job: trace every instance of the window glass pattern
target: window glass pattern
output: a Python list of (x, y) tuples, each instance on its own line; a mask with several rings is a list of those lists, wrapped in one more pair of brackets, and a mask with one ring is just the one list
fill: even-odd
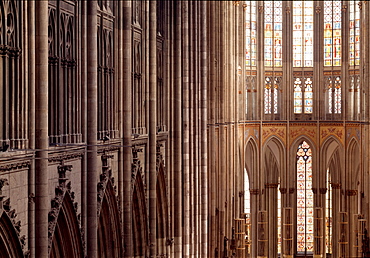
[(278, 96), (279, 86), (281, 79), (280, 77), (275, 77), (267, 76), (269, 77), (265, 77), (265, 90), (264, 94), (265, 114), (277, 114), (278, 110)]
[(293, 1), (293, 67), (313, 67), (313, 12), (313, 1)]
[(330, 172), (328, 168), (327, 173), (327, 181), (326, 185), (327, 189), (326, 196), (326, 210), (325, 214), (326, 236), (325, 240), (326, 246), (326, 253), (331, 255), (332, 251), (332, 196), (331, 179)]
[(359, 1), (349, 1), (349, 11), (350, 17), (349, 30), (350, 34), (349, 39), (349, 64), (352, 66), (356, 65), (360, 65), (360, 14)]
[(310, 77), (305, 78), (297, 77), (296, 77), (294, 81), (294, 113), (297, 114), (306, 113), (304, 114), (309, 114), (313, 112), (313, 95), (312, 82), (312, 78)]
[(330, 76), (326, 78), (327, 87), (328, 91), (328, 113), (340, 114), (341, 112), (341, 77), (339, 76)]
[(297, 153), (297, 252), (313, 252), (313, 243), (314, 239), (313, 232), (313, 203), (312, 180), (312, 153), (310, 147), (307, 142), (303, 141), (303, 143), (299, 145)]
[(257, 43), (256, 39), (257, 35), (257, 22), (256, 24), (257, 18), (257, 6), (256, 1), (249, 1), (251, 2), (246, 2), (246, 20), (245, 24), (246, 28), (246, 67), (254, 66), (255, 67), (256, 66), (257, 52)]
[(264, 1), (264, 12), (265, 10), (264, 16), (265, 20), (264, 29), (265, 42), (264, 46), (265, 64), (266, 67), (282, 67), (282, 1)]
[(342, 40), (341, 35), (341, 1), (324, 1), (324, 66), (341, 66), (341, 44)]
[(249, 183), (249, 179), (248, 174), (245, 168), (244, 171), (244, 213), (250, 213), (250, 198)]

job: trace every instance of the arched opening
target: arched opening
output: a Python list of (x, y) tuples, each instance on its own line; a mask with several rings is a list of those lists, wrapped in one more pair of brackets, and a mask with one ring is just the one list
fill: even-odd
[(165, 169), (164, 171), (163, 162), (159, 164), (159, 170), (157, 176), (157, 205), (156, 204), (157, 210), (157, 227), (156, 225), (157, 233), (157, 248), (158, 248), (157, 252), (159, 256), (164, 256), (167, 254), (166, 247), (166, 240), (168, 236), (168, 202), (166, 192)]
[(100, 211), (98, 229), (98, 253), (100, 258), (122, 257), (123, 253), (122, 246), (122, 239), (120, 217), (120, 213), (118, 207), (116, 195), (110, 180), (108, 180), (104, 193), (104, 195)]
[(13, 257), (15, 258), (20, 257), (24, 257), (21, 244), (17, 233), (11, 220), (4, 210), (1, 215), (0, 222), (0, 257)]
[(147, 220), (147, 215), (145, 197), (145, 193), (144, 188), (143, 181), (139, 172), (136, 174), (136, 178), (133, 192), (132, 211), (133, 212), (132, 217), (133, 222), (132, 223), (133, 227), (132, 232), (133, 230), (133, 237), (134, 257), (141, 257), (145, 256), (148, 248), (148, 243)]
[(68, 192), (66, 192), (64, 196), (62, 205), (59, 212), (57, 222), (52, 239), (52, 243), (50, 253), (50, 258), (77, 257), (84, 257), (84, 253), (82, 243), (82, 239), (79, 225), (75, 210), (73, 206), (73, 202)]

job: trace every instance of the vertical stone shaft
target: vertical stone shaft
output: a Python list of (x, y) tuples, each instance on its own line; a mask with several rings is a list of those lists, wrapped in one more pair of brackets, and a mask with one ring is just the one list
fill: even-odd
[(132, 219), (131, 186), (131, 175), (132, 153), (131, 145), (132, 115), (132, 86), (131, 88), (132, 80), (132, 45), (131, 47), (132, 39), (131, 25), (132, 7), (132, 1), (124, 1), (121, 3), (123, 6), (123, 28), (122, 26), (123, 34), (122, 42), (123, 54), (123, 65), (122, 69), (123, 83), (122, 87), (123, 91), (123, 115), (122, 119), (123, 133), (123, 175), (118, 176), (123, 179), (123, 183), (120, 183), (123, 188), (124, 185), (122, 205), (123, 212), (123, 225), (124, 241), (125, 257), (133, 257), (132, 228)]
[(35, 1), (35, 54), (35, 113), (35, 146), (36, 150), (35, 171), (37, 171), (35, 181), (36, 181), (35, 192), (36, 199), (35, 200), (35, 219), (36, 227), (35, 236), (37, 240), (36, 243), (36, 257), (48, 257), (48, 212), (50, 208), (50, 200), (48, 194), (48, 154), (47, 150), (48, 146), (48, 1)]
[(184, 199), (183, 208), (183, 212), (184, 228), (183, 235), (184, 239), (183, 246), (183, 257), (188, 257), (190, 253), (190, 192), (189, 157), (190, 153), (189, 144), (189, 136), (190, 132), (189, 123), (190, 123), (189, 118), (189, 1), (182, 1), (182, 15), (183, 13), (182, 32), (183, 37), (182, 44), (182, 49), (183, 53), (182, 58), (183, 65), (182, 70), (182, 115), (183, 141), (183, 156), (182, 154), (183, 162), (183, 201)]
[(206, 43), (208, 39), (207, 34), (207, 10), (206, 12), (207, 2), (203, 0), (200, 4), (200, 17), (202, 17), (200, 20), (200, 31), (201, 29), (200, 38), (200, 60), (201, 72), (200, 76), (201, 81), (200, 85), (201, 89), (200, 101), (201, 129), (201, 159), (200, 163), (201, 199), (201, 224), (200, 228), (201, 232), (200, 249), (201, 247), (200, 254), (201, 257), (208, 257), (208, 243), (207, 239), (208, 235), (208, 189), (207, 166), (207, 97), (207, 47)]
[(156, 95), (157, 97), (157, 39), (157, 21), (156, 17), (157, 3), (156, 1), (149, 1), (149, 18), (150, 22), (149, 35), (149, 105), (150, 112), (149, 123), (149, 194), (149, 224), (150, 234), (149, 238), (150, 244), (150, 257), (156, 257), (157, 246), (156, 245), (156, 185), (157, 181), (156, 160), (156, 136), (157, 114)]
[(175, 47), (174, 51), (175, 55), (174, 60), (175, 79), (174, 94), (174, 118), (176, 121), (174, 124), (174, 187), (175, 191), (174, 195), (175, 199), (174, 215), (175, 257), (182, 257), (182, 187), (182, 139), (181, 106), (182, 93), (181, 76), (181, 69), (182, 65), (181, 61), (182, 57), (181, 50), (181, 39), (182, 41), (181, 33), (182, 11), (181, 9), (182, 1), (177, 1), (175, 4)]
[(87, 117), (87, 128), (88, 126), (87, 135), (87, 227), (86, 231), (87, 235), (87, 254), (89, 258), (93, 258), (98, 257), (97, 250), (98, 252), (97, 231), (98, 226), (97, 213), (97, 194), (98, 172), (97, 165), (98, 167), (97, 158), (97, 1), (88, 1), (87, 4), (87, 78), (87, 108), (88, 112)]
[[(35, 84), (35, 15), (35, 2), (30, 0), (27, 4), (28, 20), (27, 19), (28, 27), (28, 92), (29, 96), (28, 101), (28, 122), (28, 129), (29, 149), (34, 149), (35, 147)], [(31, 258), (35, 258), (35, 204), (32, 200), (30, 203), (29, 201), (28, 230), (28, 245), (30, 252)], [(29, 183), (28, 194), (30, 195), (35, 193), (35, 161), (32, 161), (29, 171), (28, 178)]]

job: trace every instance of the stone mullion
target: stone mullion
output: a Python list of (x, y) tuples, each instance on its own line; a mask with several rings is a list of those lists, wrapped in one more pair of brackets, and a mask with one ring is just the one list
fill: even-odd
[[(29, 82), (27, 83), (28, 93), (28, 131), (27, 133), (29, 141), (28, 143), (28, 147), (31, 151), (35, 149), (35, 97), (36, 93), (35, 88), (35, 1), (28, 1), (25, 6), (27, 9), (27, 23), (28, 63), (28, 77), (25, 79)], [(28, 247), (30, 251), (30, 258), (35, 258), (36, 253), (35, 248), (35, 204), (34, 199), (28, 203)], [(28, 174), (28, 196), (31, 196), (35, 194), (35, 163), (36, 161), (32, 158), (30, 168)], [(2, 104), (2, 88), (1, 90), (2, 82), (0, 75), (0, 100)], [(0, 125), (0, 140), (2, 140), (2, 128)], [(2, 108), (0, 111), (0, 121), (4, 121), (1, 116), (2, 112)], [(0, 62), (0, 70), (2, 70), (2, 62)]]
[(36, 184), (35, 189), (35, 205), (35, 228), (36, 246), (35, 251), (36, 257), (48, 257), (48, 214), (50, 207), (48, 191), (48, 111), (48, 1), (35, 1), (35, 52), (38, 53), (35, 57), (35, 137), (36, 158), (35, 163), (35, 170), (37, 171), (35, 180)]
[(157, 1), (149, 1), (149, 19), (151, 26), (147, 29), (149, 29), (149, 85), (149, 109), (150, 109), (148, 142), (149, 158), (149, 240), (150, 256), (154, 258), (157, 254), (156, 234), (157, 230), (156, 226), (157, 218), (157, 209), (156, 205), (157, 199), (157, 194), (156, 190), (157, 182), (156, 153), (157, 141), (156, 133), (157, 117), (157, 98), (156, 100), (157, 92), (157, 22)]
[(257, 20), (257, 24), (262, 25), (257, 27), (257, 58), (256, 62), (257, 68), (257, 79), (255, 87), (256, 87), (256, 100), (254, 103), (253, 109), (256, 109), (257, 116), (252, 118), (256, 120), (264, 118), (264, 79), (265, 75), (264, 58), (264, 1), (258, 1)]
[(97, 209), (97, 196), (98, 170), (97, 141), (98, 120), (97, 107), (98, 106), (97, 99), (97, 74), (98, 70), (97, 41), (97, 5), (96, 1), (89, 1), (87, 4), (87, 101), (87, 128), (88, 126), (87, 135), (87, 216), (87, 226), (86, 230), (87, 238), (87, 255), (92, 258), (98, 257), (98, 242), (97, 230), (98, 226)]
[(121, 157), (123, 174), (119, 174), (119, 184), (120, 198), (120, 203), (122, 208), (123, 226), (124, 249), (125, 249), (124, 257), (133, 257), (132, 211), (132, 197), (131, 195), (133, 187), (131, 181), (132, 151), (131, 147), (132, 143), (131, 137), (132, 133), (132, 122), (131, 118), (133, 113), (132, 110), (133, 106), (132, 101), (132, 64), (132, 37), (131, 21), (132, 17), (132, 1), (122, 1), (120, 10), (123, 15), (118, 18), (122, 19), (122, 30), (119, 34), (119, 40), (123, 44), (118, 44), (119, 48), (119, 56), (123, 56), (119, 60), (119, 89), (122, 89), (123, 93), (122, 98), (122, 116), (120, 117), (122, 130), (122, 136), (123, 144)]
[(190, 49), (189, 38), (189, 25), (190, 21), (189, 16), (189, 1), (182, 1), (182, 12), (184, 21), (182, 24), (182, 33), (183, 37), (182, 46), (183, 55), (182, 62), (183, 62), (182, 73), (182, 119), (183, 135), (182, 133), (183, 141), (183, 153), (182, 157), (183, 163), (183, 197), (184, 201), (183, 206), (183, 210), (184, 230), (183, 235), (184, 239), (183, 246), (183, 257), (189, 257), (190, 253), (190, 197), (190, 141), (190, 117), (189, 80), (190, 57), (189, 56)]
[(189, 209), (190, 218), (189, 222), (190, 242), (189, 241), (190, 249), (190, 256), (195, 256), (195, 249), (196, 239), (195, 228), (196, 220), (195, 215), (196, 205), (194, 197), (195, 197), (195, 187), (194, 183), (195, 175), (195, 151), (194, 147), (195, 139), (195, 129), (196, 125), (195, 120), (195, 69), (195, 46), (194, 15), (194, 2), (189, 1), (189, 103), (188, 107), (189, 111), (189, 172), (189, 200), (190, 204)]
[(207, 13), (202, 17), (207, 17), (208, 20), (203, 19), (203, 25), (208, 26), (207, 34), (200, 34), (204, 37), (208, 37), (210, 41), (210, 45), (205, 45), (206, 43), (202, 41), (202, 48), (209, 52), (209, 56), (208, 60), (202, 59), (204, 66), (209, 66), (209, 69), (206, 74), (209, 78), (209, 85), (202, 85), (208, 92), (204, 98), (209, 100), (204, 109), (210, 109), (205, 119), (210, 125), (202, 129), (207, 131), (207, 127), (208, 127), (208, 137), (214, 140), (208, 141), (205, 152), (209, 151), (210, 155), (207, 163), (208, 169), (203, 173), (208, 173), (204, 176), (209, 180), (210, 184), (208, 200), (208, 207), (210, 219), (209, 232), (209, 237), (205, 240), (209, 241), (209, 245), (207, 251), (210, 255), (214, 255), (214, 251), (216, 247), (216, 225), (215, 221), (216, 215), (215, 213), (216, 209), (216, 198), (215, 194), (216, 186), (216, 169), (215, 150), (215, 139), (216, 134), (215, 129), (215, 95), (216, 73), (216, 55), (215, 46), (217, 33), (210, 33), (215, 31), (215, 27), (218, 20), (213, 18), (216, 17), (216, 11), (217, 3), (203, 6), (207, 4), (202, 2), (202, 7), (206, 9), (202, 11)]
[[(294, 89), (292, 80), (293, 78), (292, 62), (291, 62), (293, 55), (292, 51), (292, 47), (293, 42), (292, 37), (293, 37), (291, 28), (293, 27), (292, 20), (292, 1), (283, 1), (282, 9), (283, 13), (283, 32), (282, 37), (283, 47), (282, 51), (286, 54), (283, 54), (283, 73), (281, 87), (282, 87), (281, 92), (282, 95), (281, 100), (282, 106), (281, 112), (283, 112), (281, 115), (281, 119), (286, 119), (290, 120), (294, 118), (293, 105), (293, 93), (292, 93)], [(281, 178), (282, 182), (286, 178)]]
[(313, 119), (317, 120), (325, 117), (327, 108), (325, 99), (327, 94), (321, 94), (326, 91), (325, 87), (323, 75), (323, 67), (324, 63), (323, 56), (323, 50), (324, 32), (323, 28), (324, 20), (324, 1), (318, 1), (314, 3), (314, 14), (313, 19), (314, 33), (313, 37), (314, 41), (313, 72), (313, 80), (312, 84), (314, 105), (313, 106)]
[(206, 43), (208, 39), (207, 35), (208, 31), (207, 22), (207, 7), (208, 3), (203, 0), (200, 4), (200, 17), (204, 17), (200, 21), (200, 28), (201, 32), (199, 37), (200, 39), (200, 53), (201, 51), (200, 60), (200, 65), (201, 69), (200, 73), (201, 87), (200, 101), (201, 131), (201, 141), (200, 168), (200, 172), (201, 188), (200, 193), (201, 211), (200, 209), (201, 216), (201, 220), (200, 231), (201, 235), (200, 244), (200, 251), (199, 253), (201, 257), (208, 257), (208, 248), (209, 244), (208, 239), (208, 215), (210, 212), (208, 209), (208, 194), (209, 192), (207, 176), (207, 162), (208, 158), (207, 151), (207, 141), (208, 143), (207, 134), (207, 87), (208, 81), (207, 72), (207, 59), (208, 55)]

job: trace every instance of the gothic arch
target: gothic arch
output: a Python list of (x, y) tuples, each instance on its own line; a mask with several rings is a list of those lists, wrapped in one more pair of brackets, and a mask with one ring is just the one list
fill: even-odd
[(73, 203), (73, 196), (67, 191), (66, 191), (63, 198), (63, 202), (60, 208), (55, 226), (54, 232), (52, 234), (52, 240), (50, 252), (50, 258), (77, 257), (84, 257), (84, 250), (81, 231), (80, 230), (79, 221), (76, 213), (77, 203)]
[(143, 180), (139, 173), (136, 173), (135, 181), (134, 186), (132, 198), (132, 206), (133, 204), (132, 210), (133, 214), (132, 215), (133, 234), (134, 252), (135, 257), (141, 256), (145, 256), (148, 246), (148, 237), (147, 222), (148, 224), (147, 215), (147, 208), (145, 195), (144, 184)]
[(121, 215), (118, 205), (116, 194), (111, 177), (106, 181), (103, 192), (104, 192), (103, 198), (101, 202), (98, 225), (98, 256), (102, 258), (119, 257), (123, 257), (123, 251), (122, 246), (123, 242), (122, 237), (122, 231), (120, 213)]
[(23, 254), (22, 245), (19, 238), (19, 232), (20, 231), (15, 228), (13, 223), (12, 220), (7, 213), (3, 210), (1, 213), (0, 222), (0, 257), (13, 257), (15, 258), (20, 257), (24, 257), (25, 255)]
[[(325, 140), (321, 147), (321, 153), (322, 161), (321, 170), (326, 172), (328, 168), (329, 169), (331, 174), (331, 181), (337, 183), (341, 181), (342, 168), (341, 159), (343, 150), (343, 146), (340, 142), (335, 136), (332, 136)], [(322, 173), (323, 178), (320, 180), (322, 184), (327, 181), (327, 173)]]
[(247, 168), (246, 169), (247, 174), (249, 178), (250, 186), (252, 188), (258, 188), (259, 186), (258, 181), (259, 183), (259, 175), (258, 171), (259, 165), (259, 159), (258, 146), (254, 139), (250, 138), (247, 142), (245, 147), (244, 162), (243, 167)]
[(357, 189), (357, 186), (360, 179), (360, 170), (361, 154), (359, 145), (358, 141), (354, 138), (352, 138), (349, 142), (347, 150), (347, 154), (348, 160), (347, 158), (348, 163), (347, 167), (348, 169), (347, 174), (346, 172), (348, 178), (344, 178), (348, 184), (346, 188), (349, 189)]
[[(278, 173), (272, 173), (266, 174), (266, 182), (269, 183), (278, 183), (278, 177), (280, 177), (280, 180), (285, 179), (281, 174), (284, 170), (285, 164), (285, 149), (284, 145), (278, 137), (271, 136), (266, 142), (264, 147), (264, 151), (265, 167), (268, 163), (268, 159), (269, 159), (274, 162), (269, 165), (275, 164), (274, 165), (278, 171)], [(266, 168), (269, 170), (273, 169), (270, 167), (271, 168)]]
[(167, 194), (166, 173), (164, 163), (162, 158), (157, 156), (157, 187), (156, 191), (157, 199), (157, 227), (156, 225), (157, 231), (157, 237), (158, 255), (166, 255), (166, 249), (169, 230), (169, 219), (168, 214), (169, 216), (168, 203)]

